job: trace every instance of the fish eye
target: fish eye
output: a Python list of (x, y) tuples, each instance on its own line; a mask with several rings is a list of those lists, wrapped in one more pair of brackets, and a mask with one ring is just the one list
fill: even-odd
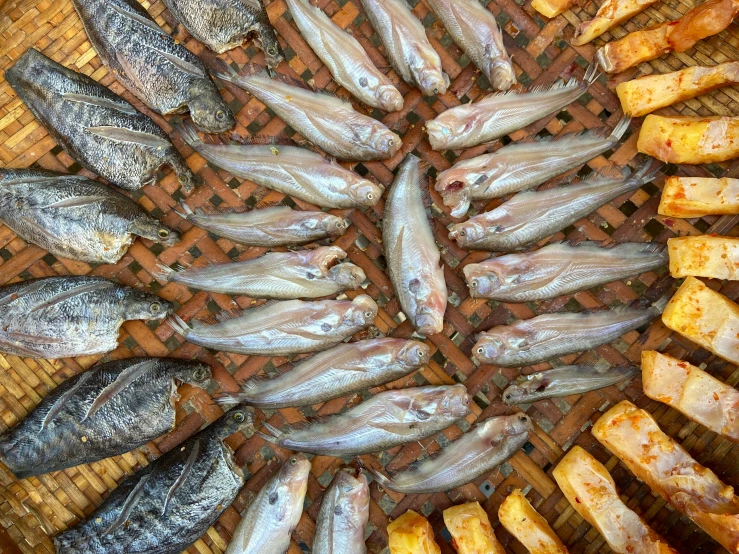
[(373, 313), (369, 311), (364, 313), (365, 317), (369, 318), (373, 317)]
[(339, 221), (341, 222), (337, 222), (337, 226), (338, 228), (342, 228), (345, 227), (345, 222), (343, 221)]
[(425, 352), (423, 350), (419, 350), (418, 354), (419, 358), (424, 358), (425, 356)]
[(511, 399), (512, 397), (511, 393), (507, 393), (506, 395), (505, 393), (505, 398), (507, 399)]
[(158, 230), (158, 236), (163, 239), (168, 237), (169, 235), (169, 230), (163, 228)]
[(162, 309), (162, 305), (158, 302), (155, 302), (150, 305), (150, 311), (153, 313), (160, 313)]
[(189, 180), (188, 176), (184, 174), (179, 174), (177, 177), (178, 182), (181, 184), (185, 184), (190, 181)]
[(372, 193), (368, 193), (367, 195), (367, 199), (369, 200), (373, 200), (374, 199), (374, 195)]
[(388, 143), (390, 147), (394, 146), (395, 143), (393, 139), (391, 139)]
[(477, 350), (477, 353), (481, 355), (485, 352), (483, 347), (479, 347)]
[(473, 288), (477, 288), (478, 284), (477, 280), (473, 280), (471, 283), (471, 287)]
[(240, 411), (233, 414), (233, 420), (238, 423), (241, 423), (245, 421), (245, 414)]
[(226, 118), (226, 114), (225, 111), (221, 110), (218, 110), (215, 115), (216, 119), (220, 121), (222, 121)]
[(274, 55), (276, 53), (276, 49), (273, 47), (269, 47), (268, 50), (267, 50), (270, 55)]
[(200, 382), (204, 381), (206, 376), (206, 371), (202, 368), (198, 368), (195, 372), (193, 376), (195, 380), (195, 381)]
[(438, 94), (439, 91), (438, 88), (434, 88), (433, 90), (434, 94)]
[(292, 459), (291, 457), (290, 464), (294, 466), (295, 464), (296, 466), (297, 460), (294, 456)]
[(460, 232), (460, 236), (464, 236), (462, 237), (466, 236), (466, 231), (462, 230)]

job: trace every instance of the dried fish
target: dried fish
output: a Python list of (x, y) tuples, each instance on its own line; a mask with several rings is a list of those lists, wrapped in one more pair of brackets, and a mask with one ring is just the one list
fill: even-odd
[(529, 403), (549, 398), (579, 394), (609, 386), (625, 380), (637, 374), (640, 370), (635, 366), (619, 366), (612, 368), (600, 368), (590, 365), (569, 365), (521, 376), (504, 390), (501, 396), (508, 405)]
[(241, 87), (267, 105), (286, 123), (328, 154), (343, 160), (354, 161), (381, 160), (390, 158), (398, 152), (402, 145), (401, 138), (379, 121), (356, 111), (350, 103), (326, 94), (287, 84), (260, 74), (254, 75), (240, 75), (227, 65), (221, 73), (216, 73), (217, 77)]
[(514, 415), (491, 417), (464, 434), (461, 438), (442, 449), (438, 456), (417, 463), (390, 478), (373, 471), (374, 476), (383, 488), (408, 494), (419, 494), (449, 490), (471, 482), (505, 462), (524, 446), (533, 427), (530, 418), (523, 413)]
[(345, 88), (366, 105), (388, 111), (397, 111), (403, 108), (403, 98), (390, 79), (377, 69), (360, 43), (352, 36), (338, 26), (319, 8), (310, 4), (307, 0), (285, 0), (295, 23), (308, 44), (330, 71), (335, 81)]
[(467, 148), (497, 139), (526, 126), (550, 114), (556, 113), (579, 98), (599, 76), (596, 65), (591, 65), (587, 70), (582, 81), (572, 77), (567, 83), (559, 82), (550, 87), (534, 88), (527, 92), (517, 93), (512, 92), (492, 94), (475, 103), (467, 103), (442, 112), (434, 119), (426, 123), (426, 128), (432, 148), (436, 150), (457, 149)]
[(537, 186), (555, 176), (577, 167), (616, 145), (628, 128), (631, 119), (623, 118), (616, 126), (610, 136), (603, 137), (600, 131), (589, 131), (578, 135), (568, 136), (554, 140), (540, 140), (533, 142), (510, 144), (492, 153), (461, 161), (438, 175), (435, 189), (440, 192), (445, 204), (452, 208), (451, 215), (458, 218), (466, 213), (471, 200), (490, 199)]
[(597, 176), (578, 184), (539, 191), (522, 192), (495, 209), (475, 216), (465, 222), (456, 224), (451, 227), (449, 235), (462, 248), (488, 250), (502, 252), (517, 250), (552, 235), (591, 213), (599, 207), (622, 194), (636, 190), (653, 178), (661, 166), (653, 167), (650, 160), (631, 176), (626, 169), (619, 178)]
[(385, 53), (397, 73), (411, 86), (418, 86), (422, 93), (427, 96), (446, 93), (450, 83), (449, 77), (443, 71), (440, 57), (429, 42), (423, 25), (412, 13), (406, 0), (361, 0), (365, 12), (385, 47)]
[(597, 346), (614, 341), (625, 333), (648, 323), (662, 313), (669, 299), (664, 297), (648, 308), (639, 308), (623, 307), (612, 310), (588, 311), (577, 313), (561, 313), (543, 314), (527, 320), (517, 321), (509, 325), (499, 325), (479, 335), (477, 343), (473, 346), (473, 354), (479, 361), (503, 366), (526, 366), (567, 354), (589, 350)]
[(291, 146), (275, 145), (205, 144), (191, 127), (180, 127), (180, 132), (189, 145), (209, 161), (236, 176), (316, 205), (329, 208), (349, 208), (376, 205), (384, 191), (382, 187), (341, 166), (335, 161), (310, 150)]
[(335, 345), (372, 324), (377, 314), (378, 306), (368, 295), (359, 295), (353, 300), (329, 300), (306, 302), (297, 300), (269, 302), (259, 307), (247, 310), (241, 315), (221, 314), (210, 324), (195, 321), (192, 328), (175, 314), (166, 321), (188, 341), (208, 348), (246, 354), (275, 356), (323, 350)]
[(502, 33), (493, 14), (489, 11), (477, 0), (428, 0), (429, 4), (459, 47), (466, 52), (469, 57), (488, 79), (493, 87), (498, 90), (507, 90), (516, 83), (516, 78), (510, 57), (504, 46)]
[(184, 213), (178, 212), (180, 216), (201, 228), (238, 243), (256, 246), (268, 246), (268, 247), (305, 244), (329, 237), (342, 235), (346, 230), (347, 226), (345, 219), (319, 211), (297, 211), (285, 206), (276, 206), (252, 211), (215, 214), (208, 214), (199, 209), (194, 211), (183, 202), (181, 206)]
[(463, 270), (472, 297), (489, 298), (510, 302), (523, 302), (547, 299), (583, 290), (618, 280), (636, 276), (668, 264), (668, 255), (663, 244), (651, 243), (628, 243), (614, 244), (604, 247), (595, 242), (587, 241), (574, 245), (565, 242), (550, 244), (535, 251), (521, 254), (511, 254), (490, 259), (480, 263), (467, 265)]
[(114, 350), (117, 346), (119, 330), (124, 321), (137, 319), (154, 320), (164, 318), (172, 309), (172, 305), (156, 296), (125, 286), (119, 285), (102, 277), (84, 276), (67, 276), (36, 279), (0, 287), (0, 351), (33, 358), (61, 358), (104, 353)]
[(245, 482), (244, 472), (237, 464), (232, 451), (224, 441), (228, 436), (241, 431), (249, 438), (254, 432), (254, 410), (238, 408), (227, 413), (208, 427), (122, 482), (97, 509), (75, 526), (53, 538), (57, 552), (68, 554), (130, 554), (134, 552), (164, 554), (179, 554), (200, 538), (234, 500)]
[(154, 276), (161, 281), (179, 283), (194, 288), (227, 294), (239, 294), (256, 298), (292, 299), (303, 298), (314, 298), (338, 294), (346, 290), (359, 288), (366, 278), (364, 271), (354, 264), (347, 262), (335, 264), (336, 260), (346, 258), (347, 254), (340, 247), (332, 246), (294, 252), (273, 252), (252, 260), (195, 268), (181, 268), (175, 269), (159, 264)]
[(410, 153), (401, 166), (388, 195), (383, 221), (383, 240), (389, 273), (403, 311), (418, 332), (425, 335), (439, 333), (443, 328), (443, 319), (447, 302), (447, 292), (443, 268), (440, 262), (440, 254), (427, 218), (422, 198), (419, 158)]
[(254, 34), (254, 45), (263, 50), (268, 66), (273, 69), (285, 58), (278, 41), (276, 32), (271, 23), (261, 0), (164, 0), (164, 4), (179, 22), (197, 39), (217, 53), (222, 53), (241, 46)]
[(123, 85), (157, 113), (164, 114), (181, 113), (188, 110), (195, 125), (203, 131), (217, 133), (226, 131), (234, 127), (235, 120), (231, 111), (220, 95), (203, 64), (195, 55), (165, 32), (136, 0), (71, 0), (82, 21), (90, 41), (102, 61)]
[(430, 386), (384, 391), (348, 410), (319, 422), (308, 424), (302, 427), (292, 427), (284, 432), (265, 422), (264, 425), (270, 435), (260, 434), (263, 438), (283, 448), (322, 455), (343, 457), (385, 450), (398, 445), (419, 440), (447, 427), (470, 413), (469, 396), (463, 384), (451, 386)]
[(251, 504), (237, 528), (225, 554), (249, 554), (284, 553), (289, 549), (291, 535), (302, 515), (311, 467), (310, 461), (303, 454), (297, 454), (288, 459), (273, 478), (265, 484)]
[(93, 263), (115, 263), (121, 259), (134, 240), (134, 234), (171, 246), (180, 240), (180, 233), (163, 225), (151, 216), (136, 202), (106, 186), (81, 176), (60, 174), (38, 169), (17, 170), (0, 168), (0, 220), (21, 238), (40, 246), (55, 256)]
[(367, 554), (364, 536), (369, 517), (370, 494), (366, 477), (361, 473), (356, 477), (343, 470), (339, 470), (335, 475), (330, 485), (323, 495), (320, 509), (316, 521), (316, 526), (312, 549), (312, 554)]
[(28, 49), (5, 74), (7, 81), (62, 148), (85, 167), (121, 188), (135, 190), (155, 182), (158, 169), (164, 165), (172, 166), (184, 191), (189, 192), (193, 187), (193, 174), (180, 154), (171, 143), (168, 137), (151, 118), (136, 111), (132, 105), (86, 75), (67, 69), (33, 49)]
[(272, 379), (251, 379), (244, 384), (240, 393), (224, 394), (221, 403), (244, 403), (264, 409), (311, 405), (394, 381), (414, 371), (429, 361), (430, 348), (424, 343), (391, 338), (381, 338), (342, 344), (299, 363), (292, 369)]

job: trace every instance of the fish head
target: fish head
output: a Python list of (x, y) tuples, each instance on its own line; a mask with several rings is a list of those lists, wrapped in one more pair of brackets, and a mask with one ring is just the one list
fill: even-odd
[(486, 420), (476, 428), (477, 435), (485, 440), (490, 441), (493, 446), (497, 446), (505, 437), (519, 435), (533, 431), (533, 425), (530, 417), (524, 413), (512, 414), (514, 415), (492, 417)]
[(128, 289), (122, 307), (122, 316), (124, 320), (157, 320), (162, 319), (174, 310), (174, 306), (169, 302), (151, 294), (134, 289)]
[(167, 246), (172, 246), (181, 240), (181, 234), (177, 231), (169, 228), (161, 224), (156, 220), (147, 216), (134, 221), (130, 230), (132, 233), (155, 242), (159, 242)]
[(343, 234), (348, 227), (347, 221), (343, 218), (329, 214), (324, 214), (321, 218), (319, 224), (321, 229), (322, 229), (330, 236), (339, 236)]
[(242, 406), (238, 406), (226, 412), (218, 421), (220, 427), (219, 434), (224, 438), (229, 436), (237, 432), (242, 431), (248, 437), (254, 434), (255, 413), (253, 408)]
[(506, 346), (505, 341), (496, 334), (492, 332), (483, 333), (479, 336), (477, 341), (473, 348), (473, 357), (482, 363), (495, 363), (495, 360), (505, 353)]
[(518, 435), (532, 431), (534, 428), (531, 418), (527, 415), (523, 413), (519, 413), (505, 417), (504, 435), (513, 436)]
[(436, 61), (427, 56), (422, 63), (422, 68), (414, 73), (419, 88), (425, 96), (437, 95), (446, 93), (448, 87), (450, 83), (449, 77), (444, 72), (437, 69)]
[(506, 60), (495, 59), (490, 66), (489, 74), (492, 78), (492, 83), (495, 89), (502, 91), (510, 89), (517, 81), (512, 65)]
[(465, 386), (461, 384), (458, 384), (450, 387), (446, 387), (447, 389), (444, 393), (440, 406), (443, 413), (448, 414), (454, 417), (459, 418), (465, 417), (471, 413), (470, 404), (470, 397)]
[(182, 383), (186, 383), (199, 388), (206, 388), (212, 377), (211, 369), (207, 364), (191, 361), (182, 361), (181, 366), (175, 374), (175, 378)]
[(404, 101), (402, 96), (395, 86), (391, 85), (380, 85), (377, 89), (376, 96), (380, 105), (386, 111), (392, 112), (401, 110), (403, 107)]
[(361, 205), (370, 207), (375, 205), (381, 197), (384, 189), (371, 181), (363, 179), (349, 189), (349, 195), (352, 199), (352, 200)]
[(483, 267), (481, 264), (468, 264), (463, 270), (472, 297), (491, 297), (502, 288), (505, 280), (498, 272), (488, 266)]
[(466, 169), (459, 167), (458, 164), (453, 167), (439, 174), (436, 181), (435, 188), (441, 195), (445, 205), (451, 208), (450, 214), (454, 217), (461, 217), (466, 214), (471, 202), (471, 188), (468, 179), (469, 175)]
[[(363, 524), (366, 520), (365, 516), (369, 510), (370, 498), (368, 485), (366, 477), (361, 471), (357, 476), (353, 475), (351, 471), (346, 469), (341, 469), (335, 475), (333, 481), (334, 489), (336, 492), (334, 511), (334, 515), (340, 515), (347, 521), (355, 521)], [(362, 527), (361, 531), (363, 534), (364, 530)]]
[(453, 127), (442, 120), (443, 119), (438, 118), (433, 120), (426, 122), (426, 130), (429, 137), (429, 142), (434, 150), (442, 150), (446, 149), (450, 142), (455, 136)]
[(280, 469), (277, 478), (278, 483), (287, 488), (291, 495), (299, 494), (307, 488), (307, 479), (311, 469), (311, 464), (305, 455), (299, 453), (293, 455), (287, 459)]
[(357, 265), (350, 263), (342, 263), (333, 267), (328, 271), (331, 279), (345, 290), (349, 289), (353, 290), (359, 288), (366, 278), (365, 272)]
[(407, 367), (419, 367), (427, 363), (430, 357), (430, 347), (424, 343), (417, 341), (408, 341), (404, 347), (401, 350), (398, 356), (399, 360)]
[(376, 151), (382, 154), (387, 158), (394, 156), (398, 152), (402, 145), (402, 140), (397, 134), (391, 131), (381, 123), (377, 122), (367, 142)]
[(528, 398), (529, 392), (525, 387), (520, 386), (517, 384), (511, 384), (504, 390), (502, 394), (502, 398), (505, 403), (509, 405), (514, 405), (520, 403), (525, 403), (527, 398)]
[(275, 69), (285, 58), (284, 53), (279, 43), (276, 35), (269, 25), (260, 25), (257, 33), (254, 39), (255, 46), (263, 51), (265, 56), (265, 62), (269, 69)]
[(227, 131), (233, 128), (236, 123), (233, 113), (215, 88), (209, 82), (209, 86), (196, 91), (188, 102), (188, 106), (192, 120), (196, 127), (208, 133), (219, 133)]
[[(426, 336), (440, 333), (443, 329), (444, 319), (443, 321), (444, 309), (438, 310), (432, 307), (433, 304), (437, 304), (432, 297), (429, 297), (427, 302), (419, 306), (418, 312), (415, 316), (414, 326), (420, 334)], [(447, 307), (445, 301), (443, 308)]]
[(378, 306), (376, 303), (369, 295), (364, 294), (356, 297), (352, 302), (352, 306), (348, 312), (346, 319), (350, 321), (354, 325), (364, 327), (371, 325), (374, 321), (377, 315), (378, 310)]
[(459, 246), (463, 248), (472, 244), (478, 243), (480, 241), (485, 237), (485, 230), (481, 224), (477, 221), (469, 220), (465, 222), (452, 225), (449, 235), (449, 238), (455, 240)]

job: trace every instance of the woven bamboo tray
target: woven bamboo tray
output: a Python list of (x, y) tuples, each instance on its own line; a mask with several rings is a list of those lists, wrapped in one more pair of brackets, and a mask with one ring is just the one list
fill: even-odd
[[(609, 552), (602, 538), (567, 503), (550, 474), (568, 447), (579, 443), (607, 465), (627, 503), (682, 552), (720, 552), (720, 547), (631, 475), (589, 433), (590, 426), (610, 405), (627, 398), (653, 413), (665, 431), (729, 484), (739, 485), (739, 448), (663, 405), (645, 398), (638, 377), (622, 390), (614, 386), (598, 391), (534, 404), (527, 410), (537, 424), (528, 444), (507, 463), (476, 482), (447, 493), (406, 496), (372, 487), (368, 549), (373, 553), (387, 552), (386, 523), (411, 508), (426, 514), (435, 528), (442, 553), (453, 553), (440, 512), (454, 503), (478, 499), (491, 515), (499, 539), (512, 553), (526, 552), (497, 522), (497, 507), (514, 488), (521, 488), (573, 552)], [(451, 220), (434, 191), (435, 233), (441, 245), (450, 299), (444, 332), (427, 341), (434, 353), (428, 366), (403, 381), (408, 384), (463, 382), (474, 397), (473, 416), (435, 437), (381, 454), (376, 461), (393, 471), (455, 439), (476, 420), (508, 411), (499, 392), (520, 370), (473, 364), (469, 356), (475, 333), (493, 325), (546, 312), (584, 309), (627, 303), (643, 295), (656, 300), (672, 281), (658, 272), (542, 303), (506, 304), (471, 299), (460, 274), (462, 266), (487, 256), (460, 250), (446, 236)], [(27, 480), (0, 479), (0, 553), (53, 553), (49, 534), (65, 528), (93, 510), (116, 484), (221, 413), (204, 392), (185, 387), (178, 409), (178, 428), (173, 434), (133, 452), (101, 462)], [(253, 303), (251, 299), (192, 291), (177, 284), (160, 285), (150, 275), (156, 263), (190, 262), (201, 256), (215, 263), (258, 256), (264, 249), (238, 247), (184, 222), (171, 210), (181, 198), (174, 175), (166, 174), (155, 187), (147, 187), (135, 197), (147, 209), (184, 233), (181, 243), (168, 249), (139, 239), (119, 264), (96, 267), (55, 258), (0, 226), (0, 284), (56, 274), (96, 274), (153, 291), (180, 304), (180, 314), (187, 318)], [(32, 45), (64, 65), (92, 76), (151, 115), (100, 63), (69, 0), (0, 0), (0, 70), (4, 70)], [(592, 1), (548, 22), (533, 11), (528, 1), (497, 0), (488, 5), (504, 29), (506, 46), (513, 57), (521, 84), (546, 85), (572, 72), (581, 77), (596, 48), (567, 46), (573, 23), (592, 17), (598, 6)], [(454, 85), (440, 98), (425, 98), (388, 70), (405, 97), (405, 109), (382, 120), (404, 137), (403, 155), (413, 150), (431, 165), (431, 175), (450, 166), (457, 156), (430, 150), (422, 125), (441, 111), (486, 93), (487, 83), (454, 44), (423, 0), (411, 0), (416, 15), (423, 21)], [(663, 242), (671, 236), (712, 232), (735, 234), (736, 217), (672, 220), (655, 215), (663, 175), (650, 184), (610, 203), (553, 238)], [(665, 72), (696, 64), (710, 65), (739, 58), (739, 28), (734, 27), (701, 43), (688, 52), (666, 56), (607, 81), (602, 76), (580, 100), (563, 112), (509, 136), (515, 142), (541, 133), (557, 134), (614, 125), (621, 113), (612, 89), (616, 82), (642, 73)], [(134, 321), (124, 324), (119, 348), (108, 359), (138, 355), (196, 357), (211, 364), (222, 389), (234, 390), (237, 381), (282, 364), (287, 360), (209, 352), (185, 342), (167, 326)], [(353, 224), (336, 242), (369, 277), (367, 291), (382, 306), (372, 333), (409, 338), (413, 328), (397, 316), (400, 309), (385, 271), (378, 225), (383, 212), (383, 203), (365, 211), (343, 211)], [(80, 172), (80, 166), (57, 146), (5, 82), (0, 78), (0, 166), (38, 166), (64, 172)], [(0, 355), (0, 431), (22, 419), (53, 387), (96, 362), (96, 358), (38, 361)], [(567, 356), (558, 363), (603, 359), (612, 364), (639, 360), (641, 349), (658, 349), (707, 367), (709, 372), (735, 386), (739, 380), (739, 370), (667, 330), (658, 319), (649, 326), (581, 356)], [(238, 459), (252, 477), (234, 504), (189, 552), (222, 553), (246, 505), (288, 454), (257, 437), (247, 440), (233, 437)], [(187, 203), (223, 208), (272, 204), (284, 200), (282, 195), (240, 180), (211, 166), (174, 136), (174, 140), (202, 181)], [(282, 0), (273, 0), (267, 7), (288, 56), (289, 71), (322, 89), (335, 90), (337, 86), (293, 26)], [(321, 494), (341, 460), (315, 456), (304, 514), (293, 536), (290, 554), (309, 553)], [(237, 134), (274, 135), (293, 133), (260, 102), (231, 88), (223, 93), (238, 117)], [(387, 66), (377, 37), (355, 0), (319, 0), (318, 4), (341, 26), (352, 30), (379, 67)], [(663, 110), (687, 115), (738, 114), (739, 89), (729, 88)], [(654, 22), (677, 18), (694, 5), (688, 0), (665, 0), (597, 40), (596, 46)], [(215, 58), (181, 28), (158, 1), (142, 3), (159, 23), (210, 64)], [(288, 409), (258, 414), (276, 426), (342, 410), (346, 397), (309, 409)], [(618, 148), (589, 162), (590, 168), (628, 164), (636, 155), (636, 131), (641, 122), (636, 120)], [(390, 160), (356, 165), (356, 169), (389, 186), (402, 154)], [(739, 176), (739, 162), (720, 166), (665, 167), (665, 173)], [(251, 45), (223, 56), (240, 64), (264, 59)], [(739, 297), (738, 281), (720, 289), (731, 299)], [(464, 151), (463, 158), (484, 152), (483, 146)], [(170, 133), (165, 119), (153, 116)]]

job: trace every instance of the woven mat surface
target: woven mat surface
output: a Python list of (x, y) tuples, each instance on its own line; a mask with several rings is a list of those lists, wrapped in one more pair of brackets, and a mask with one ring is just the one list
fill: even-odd
[[(455, 503), (478, 499), (491, 515), (498, 537), (510, 552), (526, 552), (493, 518), (505, 495), (520, 487), (574, 553), (609, 552), (602, 538), (571, 509), (550, 475), (553, 468), (571, 444), (580, 444), (608, 465), (625, 500), (682, 552), (721, 552), (720, 547), (631, 475), (589, 433), (590, 426), (610, 406), (626, 397), (653, 413), (665, 431), (729, 484), (739, 485), (739, 448), (644, 395), (638, 377), (622, 390), (614, 386), (588, 394), (534, 403), (527, 412), (537, 424), (528, 444), (507, 463), (473, 483), (447, 493), (406, 496), (381, 490), (373, 483), (368, 548), (374, 554), (385, 551), (387, 522), (411, 508), (426, 514), (438, 532), (437, 540), (445, 554), (454, 552), (443, 529), (442, 510)], [(428, 366), (402, 382), (410, 384), (463, 382), (474, 397), (474, 415), (436, 436), (368, 458), (366, 462), (393, 470), (456, 439), (478, 419), (509, 412), (499, 393), (520, 372), (547, 369), (547, 363), (522, 370), (475, 364), (469, 357), (475, 334), (494, 325), (547, 312), (580, 310), (628, 303), (642, 295), (655, 299), (672, 284), (664, 271), (541, 303), (507, 304), (470, 299), (460, 268), (488, 256), (484, 253), (467, 253), (448, 240), (446, 228), (452, 221), (433, 189), (435, 231), (442, 250), (450, 299), (444, 332), (427, 340), (434, 353)], [(144, 207), (184, 233), (182, 243), (167, 249), (139, 239), (118, 264), (95, 267), (54, 257), (0, 226), (0, 284), (56, 274), (96, 274), (151, 290), (180, 305), (179, 312), (185, 319), (252, 304), (253, 300), (195, 291), (176, 284), (160, 285), (150, 275), (158, 261), (167, 265), (200, 257), (218, 263), (261, 255), (265, 249), (240, 247), (183, 222), (172, 210), (182, 197), (173, 174), (166, 173), (157, 185), (134, 195)], [(0, 484), (0, 553), (53, 553), (49, 534), (65, 528), (93, 510), (119, 481), (221, 414), (205, 393), (184, 386), (178, 408), (178, 429), (171, 435), (123, 456), (45, 476)], [(549, 85), (562, 76), (582, 76), (598, 45), (649, 24), (679, 17), (694, 5), (688, 0), (663, 0), (586, 47), (568, 47), (574, 24), (595, 14), (597, 4), (591, 1), (548, 22), (533, 11), (529, 1), (497, 0), (488, 5), (500, 23), (521, 84)], [(379, 117), (404, 138), (403, 151), (391, 160), (358, 164), (354, 167), (387, 186), (404, 154), (413, 151), (431, 164), (430, 175), (449, 167), (460, 154), (464, 159), (501, 146), (502, 142), (458, 152), (434, 153), (425, 139), (423, 124), (443, 110), (486, 94), (487, 82), (454, 44), (423, 0), (411, 0), (415, 14), (423, 21), (453, 83), (447, 95), (426, 99), (387, 69), (405, 97), (404, 111)], [(0, 7), (0, 72), (32, 46), (68, 67), (88, 74), (152, 115), (114, 79), (97, 57), (69, 0), (10, 0)], [(640, 73), (665, 72), (696, 64), (710, 65), (739, 58), (739, 27), (733, 26), (682, 54), (671, 54), (609, 80), (603, 77), (565, 111), (512, 134), (504, 142), (526, 140), (539, 133), (553, 135), (615, 125), (621, 114), (612, 87)], [(662, 173), (653, 183), (611, 202), (552, 238), (663, 242), (674, 235), (713, 232), (733, 235), (737, 217), (673, 220), (655, 215), (663, 179)], [(209, 352), (183, 341), (167, 324), (125, 323), (118, 349), (105, 360), (137, 355), (195, 357), (210, 363), (222, 388), (234, 391), (237, 381), (273, 369), (287, 360)], [(399, 306), (386, 273), (378, 227), (383, 211), (383, 203), (366, 210), (336, 210), (350, 219), (353, 226), (335, 241), (368, 275), (367, 292), (382, 306), (374, 328), (364, 335), (411, 336), (412, 326), (398, 317)], [(81, 167), (57, 146), (0, 76), (0, 165), (11, 167), (37, 166), (64, 172), (80, 173)], [(0, 355), (0, 431), (17, 423), (55, 386), (96, 362), (97, 358), (39, 361)], [(686, 359), (734, 386), (739, 382), (739, 370), (667, 330), (659, 320), (582, 356), (564, 356), (557, 364), (603, 359), (612, 364), (639, 361), (641, 349), (657, 349)], [(234, 504), (189, 552), (206, 554), (223, 552), (245, 506), (289, 453), (262, 441), (235, 436), (230, 441), (252, 478)], [(240, 180), (208, 164), (173, 134), (173, 139), (203, 182), (187, 201), (192, 206), (208, 205), (218, 209), (261, 206), (283, 201), (283, 195)], [(289, 60), (280, 69), (333, 92), (338, 87), (296, 30), (282, 0), (274, 0), (267, 7)], [(342, 460), (314, 457), (305, 510), (288, 553), (309, 553), (321, 494)], [(223, 92), (238, 118), (237, 134), (274, 136), (293, 133), (257, 100), (231, 89)], [(318, 4), (341, 26), (352, 30), (379, 67), (387, 67), (377, 37), (356, 0), (318, 0)], [(738, 114), (739, 89), (728, 88), (664, 109), (664, 113)], [(351, 399), (343, 398), (307, 409), (285, 409), (258, 415), (277, 426), (340, 411)], [(215, 58), (174, 21), (161, 2), (142, 2), (156, 20), (210, 64)], [(629, 164), (635, 157), (638, 120), (616, 149), (590, 161), (590, 169)], [(739, 176), (736, 165), (665, 167), (666, 174)], [(252, 45), (221, 56), (240, 65), (264, 58)], [(739, 281), (721, 288), (730, 299), (739, 298)], [(169, 133), (173, 131), (164, 118), (153, 116)], [(493, 208), (500, 199), (475, 208)]]

